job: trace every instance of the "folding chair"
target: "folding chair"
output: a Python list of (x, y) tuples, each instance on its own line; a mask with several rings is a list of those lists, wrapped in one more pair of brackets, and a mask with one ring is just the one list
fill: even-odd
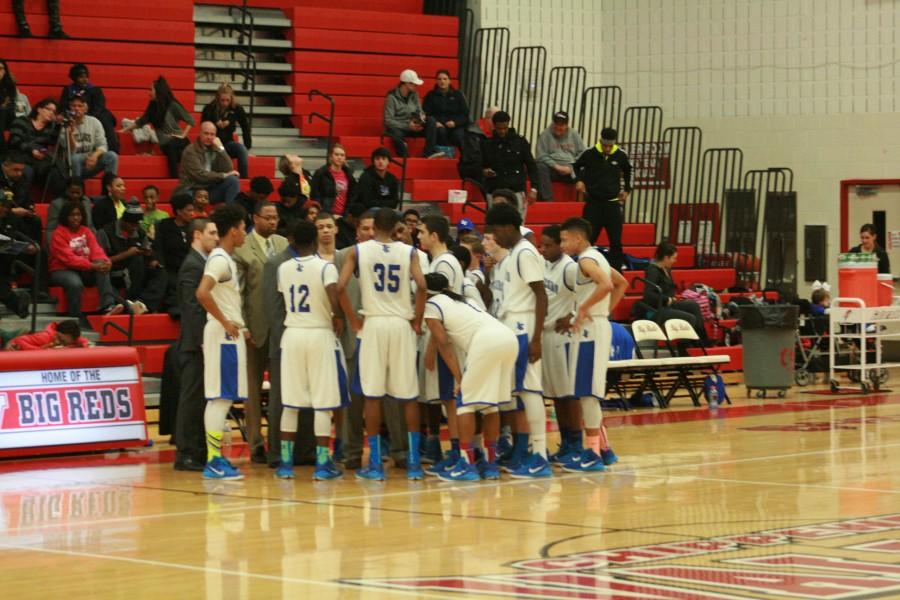
[[(635, 341), (635, 351), (639, 360), (654, 359), (658, 358), (659, 343), (662, 342), (668, 349), (668, 339), (658, 324), (652, 321), (641, 319), (633, 322), (631, 328), (633, 337)], [(644, 376), (636, 394), (641, 395), (647, 387), (651, 389), (660, 407), (665, 408), (668, 403), (668, 398), (661, 393), (656, 381), (656, 375), (659, 368), (657, 365), (647, 365), (644, 371)], [(653, 342), (653, 357), (645, 356), (641, 346), (642, 342)]]
[[(695, 406), (701, 406), (700, 396), (691, 384), (690, 375), (694, 369), (710, 366), (713, 372), (717, 373), (718, 369), (715, 365), (719, 364), (720, 359), (709, 355), (704, 347), (700, 342), (699, 337), (691, 324), (681, 319), (670, 319), (665, 322), (665, 332), (668, 339), (670, 351), (675, 355), (679, 354), (677, 349), (678, 345), (690, 345), (701, 349), (703, 356), (690, 357), (692, 361), (681, 363), (675, 367), (678, 374), (675, 383), (668, 391), (666, 401), (667, 405), (676, 392), (682, 387), (687, 390)], [(730, 404), (730, 400), (726, 396), (726, 401)]]

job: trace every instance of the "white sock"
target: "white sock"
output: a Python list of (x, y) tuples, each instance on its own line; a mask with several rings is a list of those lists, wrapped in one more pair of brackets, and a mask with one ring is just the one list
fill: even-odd
[(314, 412), (314, 432), (316, 437), (331, 437), (332, 416), (330, 411), (317, 411)]
[(530, 431), (530, 439), (533, 452), (545, 457), (547, 456), (546, 430), (546, 412), (542, 396), (532, 392), (521, 392), (520, 397), (524, 405)]
[(584, 425), (585, 429), (596, 429), (600, 427), (602, 420), (602, 411), (599, 400), (596, 398), (591, 396), (581, 397), (580, 401), (582, 406)]
[(280, 431), (293, 433), (297, 431), (298, 427), (299, 413), (299, 409), (286, 406), (283, 405), (280, 426)]

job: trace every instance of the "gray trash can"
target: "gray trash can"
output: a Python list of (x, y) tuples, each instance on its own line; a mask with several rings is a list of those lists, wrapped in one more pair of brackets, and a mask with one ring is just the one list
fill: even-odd
[(744, 377), (748, 396), (756, 389), (756, 398), (765, 398), (767, 390), (777, 390), (779, 397), (784, 397), (787, 389), (794, 384), (795, 349), (796, 331), (798, 324), (798, 307), (793, 305), (751, 305), (741, 307), (739, 324), (742, 332)]

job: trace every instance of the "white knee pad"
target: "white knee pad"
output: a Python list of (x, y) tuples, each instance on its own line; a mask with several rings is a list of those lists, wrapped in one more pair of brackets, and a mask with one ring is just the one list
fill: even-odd
[(326, 411), (315, 411), (314, 420), (314, 430), (316, 437), (330, 437), (331, 435), (332, 416), (330, 411), (324, 410)]
[(602, 422), (602, 410), (598, 399), (590, 396), (580, 398), (583, 415), (584, 425), (586, 429), (595, 429), (599, 428)]
[(283, 406), (280, 425), (280, 430), (284, 432), (289, 432), (293, 433), (297, 431), (298, 425), (299, 409), (287, 406)]

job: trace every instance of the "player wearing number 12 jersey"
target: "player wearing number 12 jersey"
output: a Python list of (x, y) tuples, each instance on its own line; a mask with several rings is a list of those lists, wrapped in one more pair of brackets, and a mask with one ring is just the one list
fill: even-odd
[(332, 412), (349, 405), (349, 395), (345, 363), (341, 347), (336, 335), (339, 311), (338, 272), (334, 264), (315, 255), (317, 244), (317, 227), (308, 221), (300, 221), (294, 229), (290, 252), (292, 257), (279, 266), (277, 274), (278, 291), (283, 295), (286, 312), (284, 333), (281, 340), (281, 385), (283, 408), (281, 419), (281, 461), (275, 476), (285, 479), (293, 478), (293, 441), (296, 436), (299, 408), (314, 409), (314, 427), (317, 442), (315, 480), (337, 479), (343, 473), (334, 465), (329, 452), (332, 421)]
[[(387, 396), (404, 403), (409, 438), (408, 479), (421, 479), (425, 476), (420, 466), (419, 449), (420, 442), (417, 374), (414, 368), (416, 353), (416, 335), (420, 334), (426, 296), (426, 286), (416, 249), (391, 238), (400, 217), (393, 209), (383, 208), (374, 213), (375, 238), (354, 247), (354, 251), (347, 254), (338, 285), (339, 291), (343, 292), (354, 273), (358, 274), (361, 302), (362, 324), (356, 315), (347, 315), (352, 327), (358, 331), (357, 348), (357, 376), (351, 384), (365, 399), (365, 424), (370, 452), (368, 466), (357, 472), (357, 478), (380, 481), (385, 478), (380, 453), (381, 400)], [(411, 301), (411, 280), (416, 282), (415, 306)]]

